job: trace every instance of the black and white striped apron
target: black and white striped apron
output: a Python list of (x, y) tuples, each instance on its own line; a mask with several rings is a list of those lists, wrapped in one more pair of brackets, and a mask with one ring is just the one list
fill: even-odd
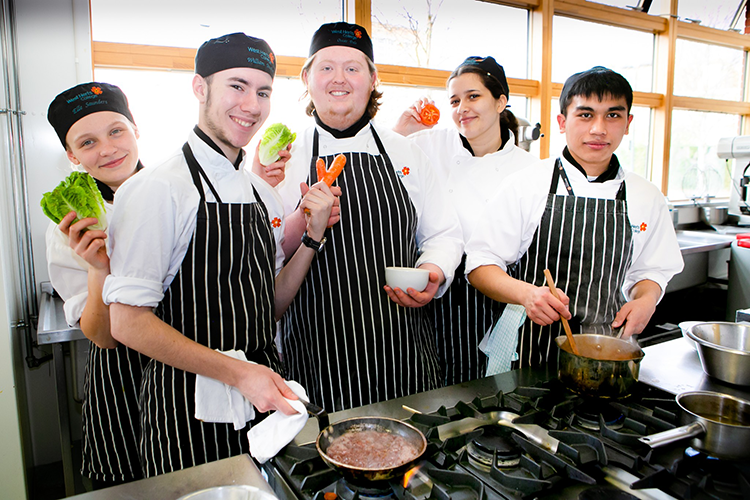
[[(329, 230), (327, 243), (315, 260), (282, 322), (282, 345), (286, 374), (305, 388), (312, 402), (331, 412), (391, 399), (435, 388), (439, 383), (440, 372), (428, 312), (425, 308), (404, 308), (392, 302), (384, 291), (386, 266), (415, 267), (418, 255), (416, 239), (418, 219), (416, 210), (372, 125), (371, 130), (380, 155), (358, 152), (345, 153), (347, 163), (337, 182), (342, 190), (341, 203), (342, 219)], [(318, 133), (315, 129), (309, 179), (317, 179), (315, 163), (318, 157)], [(335, 155), (323, 157), (329, 166)]]
[(143, 369), (148, 358), (122, 344), (113, 349), (103, 349), (90, 342), (88, 357), (84, 374), (84, 398), (82, 406), (82, 475), (104, 485), (112, 485), (143, 478), (139, 456), (138, 441), (140, 437), (140, 428), (138, 400)]
[(504, 304), (488, 298), (469, 283), (464, 273), (466, 255), (464, 255), (460, 265), (456, 270), (452, 284), (441, 298), (433, 300), (428, 307), (432, 309), (436, 341), (444, 386), (453, 385), (484, 377), (487, 369), (488, 357), (478, 348), (481, 341), (500, 316), (504, 308)]
[[(587, 198), (575, 196), (560, 159), (556, 161), (544, 214), (527, 252), (510, 271), (511, 276), (536, 286), (547, 286), (543, 270), (549, 269), (557, 285), (570, 299), (569, 309), (572, 315), (570, 326), (574, 333), (588, 333), (611, 334), (611, 321), (626, 301), (621, 289), (632, 259), (632, 231), (628, 216), (624, 180), (614, 199)], [(564, 334), (560, 321), (547, 326), (537, 325), (527, 318), (519, 330), (518, 360), (513, 363), (513, 368), (534, 367), (549, 363), (556, 364), (557, 354), (554, 338)], [(564, 181), (568, 195), (556, 195), (559, 178)]]
[[(266, 209), (256, 191), (256, 203), (223, 203), (186, 143), (183, 150), (200, 199), (195, 231), (179, 271), (155, 311), (157, 316), (192, 340), (212, 349), (245, 351), (247, 359), (279, 371), (280, 365), (274, 339), (275, 242)], [(225, 424), (205, 423), (194, 418), (195, 375), (152, 360), (146, 367), (141, 398), (143, 421), (142, 449), (146, 476), (152, 476), (248, 452), (247, 428), (236, 432), (232, 423)], [(204, 178), (218, 202), (206, 202), (200, 176)]]

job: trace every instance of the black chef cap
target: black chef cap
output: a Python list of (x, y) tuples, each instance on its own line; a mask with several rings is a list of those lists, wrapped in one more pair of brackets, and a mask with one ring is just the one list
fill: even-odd
[(324, 48), (332, 46), (342, 46), (354, 48), (361, 51), (372, 61), (374, 61), (373, 49), (372, 42), (365, 28), (356, 24), (352, 24), (344, 22), (336, 22), (322, 25), (314, 34), (310, 46), (309, 57), (311, 57), (318, 51)]
[(196, 53), (195, 62), (195, 73), (205, 78), (220, 71), (235, 68), (248, 68), (257, 69), (268, 73), (271, 77), (275, 77), (276, 65), (275, 55), (266, 41), (262, 39), (249, 36), (243, 33), (234, 33), (212, 39), (203, 43)]
[(502, 94), (509, 98), (509, 88), (503, 67), (497, 63), (493, 57), (482, 57), (472, 56), (467, 58), (461, 63), (457, 69), (461, 68), (463, 66), (476, 66), (491, 76), (498, 80), (502, 88)]
[(90, 82), (77, 85), (57, 95), (48, 108), (47, 119), (55, 130), (63, 146), (66, 147), (66, 136), (70, 128), (80, 119), (95, 112), (110, 111), (118, 113), (124, 116), (133, 123), (135, 122), (129, 109), (127, 98), (119, 87), (107, 83), (97, 82)]

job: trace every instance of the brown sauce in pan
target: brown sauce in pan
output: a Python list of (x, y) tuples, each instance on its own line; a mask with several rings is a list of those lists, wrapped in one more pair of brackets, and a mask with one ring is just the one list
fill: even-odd
[[(601, 361), (626, 361), (641, 358), (641, 354), (640, 349), (621, 346), (619, 342), (606, 345), (598, 343), (585, 343), (578, 340), (576, 343), (580, 356)], [(560, 347), (568, 353), (573, 353), (568, 340), (567, 339)]]
[(400, 466), (417, 458), (420, 450), (402, 436), (388, 432), (381, 432), (373, 430), (363, 430), (346, 432), (332, 441), (325, 452), (329, 457), (339, 463), (358, 468), (377, 469), (390, 469)]

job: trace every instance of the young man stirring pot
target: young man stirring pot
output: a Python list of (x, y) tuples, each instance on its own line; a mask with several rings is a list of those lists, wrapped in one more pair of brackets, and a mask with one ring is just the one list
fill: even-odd
[[(567, 146), (560, 157), (513, 175), (486, 209), (483, 227), (477, 228), (467, 245), (466, 269), (470, 282), (487, 296), (509, 304), (500, 320), (501, 330), (513, 333), (508, 349), (517, 342), (515, 367), (538, 366), (557, 360), (554, 338), (562, 333), (560, 316), (569, 319), (574, 333), (610, 334), (623, 325), (623, 338), (640, 333), (648, 323), (671, 277), (682, 269), (682, 258), (663, 194), (653, 184), (633, 173), (622, 169), (614, 153), (628, 131), (631, 121), (632, 89), (624, 77), (602, 66), (570, 76), (561, 92), (558, 122), (561, 133), (565, 133)], [(552, 295), (545, 282), (544, 269), (550, 270), (558, 290), (559, 300)]]
[[(141, 403), (142, 438), (141, 450), (145, 474), (150, 476), (248, 452), (247, 431), (229, 423), (207, 423), (195, 417), (196, 374), (215, 379), (238, 390), (260, 412), (279, 410), (287, 414), (296, 413), (284, 398), (297, 399), (279, 374), (280, 364), (274, 340), (275, 321), (289, 303), (303, 279), (315, 252), (302, 246), (278, 275), (284, 256), (279, 244), (283, 229), (283, 206), (272, 188), (246, 168), (243, 148), (268, 118), (276, 58), (265, 41), (238, 32), (205, 42), (196, 53), (193, 92), (199, 102), (199, 121), (181, 150), (133, 183), (123, 186), (117, 195), (118, 210), (111, 223), (112, 264), (102, 295), (110, 307), (113, 337), (152, 358), (144, 370)], [(304, 223), (311, 237), (323, 238), (334, 198), (327, 186), (317, 183), (307, 193), (300, 205), (307, 210)]]

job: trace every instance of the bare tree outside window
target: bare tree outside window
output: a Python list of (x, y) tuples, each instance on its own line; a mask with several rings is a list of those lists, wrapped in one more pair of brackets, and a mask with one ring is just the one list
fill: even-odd
[(414, 60), (414, 65), (420, 67), (429, 67), (434, 27), (440, 9), (444, 1), (425, 0), (426, 12), (418, 12), (413, 7), (409, 8), (402, 6), (400, 16), (407, 24), (397, 23), (389, 19), (379, 10), (373, 14), (373, 18), (379, 27), (391, 35), (401, 49), (408, 53), (412, 53)]

